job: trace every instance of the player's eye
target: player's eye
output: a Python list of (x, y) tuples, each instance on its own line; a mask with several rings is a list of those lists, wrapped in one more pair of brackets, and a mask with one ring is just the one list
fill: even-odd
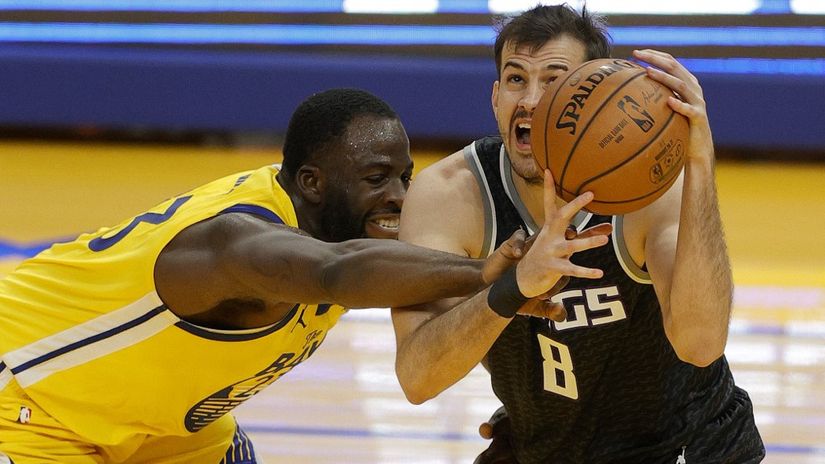
[(365, 178), (366, 181), (372, 185), (379, 185), (383, 183), (387, 178), (386, 175), (380, 174), (378, 175), (372, 175)]

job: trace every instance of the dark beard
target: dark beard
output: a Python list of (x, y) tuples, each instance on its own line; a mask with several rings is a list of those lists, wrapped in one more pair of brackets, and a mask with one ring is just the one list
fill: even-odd
[(364, 237), (364, 218), (356, 218), (349, 208), (346, 196), (342, 193), (336, 192), (329, 192), (327, 200), (321, 210), (321, 217), (320, 228), (321, 235), (320, 239), (329, 242), (340, 242), (352, 239)]

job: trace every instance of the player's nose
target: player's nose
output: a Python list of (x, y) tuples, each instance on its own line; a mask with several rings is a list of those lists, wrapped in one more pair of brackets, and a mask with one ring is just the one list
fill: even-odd
[(528, 87), (522, 98), (521, 103), (522, 107), (531, 113), (534, 111), (544, 93), (545, 87), (536, 83), (532, 83)]

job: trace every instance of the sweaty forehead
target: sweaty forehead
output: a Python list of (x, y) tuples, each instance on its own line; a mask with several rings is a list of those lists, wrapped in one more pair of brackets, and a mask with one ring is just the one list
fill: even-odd
[(398, 120), (382, 116), (372, 115), (360, 115), (352, 119), (347, 127), (346, 131), (343, 138), (344, 143), (350, 145), (362, 145), (380, 142), (385, 142), (402, 141), (406, 139), (406, 135), (403, 128)]
[(349, 125), (342, 139), (342, 150), (349, 158), (365, 163), (383, 162), (388, 163), (395, 161), (403, 163), (409, 161), (409, 142), (405, 131), (399, 120), (381, 116), (369, 115), (355, 117)]

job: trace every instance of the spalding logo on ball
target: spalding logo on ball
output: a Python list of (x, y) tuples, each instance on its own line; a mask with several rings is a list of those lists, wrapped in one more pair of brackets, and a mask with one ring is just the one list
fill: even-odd
[(646, 206), (664, 194), (677, 178), (683, 166), (689, 131), (688, 120), (667, 105), (668, 97), (674, 95), (669, 88), (647, 77), (645, 69), (636, 63), (620, 59), (599, 59), (584, 63), (556, 79), (548, 88), (538, 104), (532, 119), (531, 142), (533, 153), (540, 167), (551, 169), (558, 193), (566, 202), (587, 191), (594, 192), (594, 199), (586, 208), (592, 212), (607, 215), (625, 214)]

